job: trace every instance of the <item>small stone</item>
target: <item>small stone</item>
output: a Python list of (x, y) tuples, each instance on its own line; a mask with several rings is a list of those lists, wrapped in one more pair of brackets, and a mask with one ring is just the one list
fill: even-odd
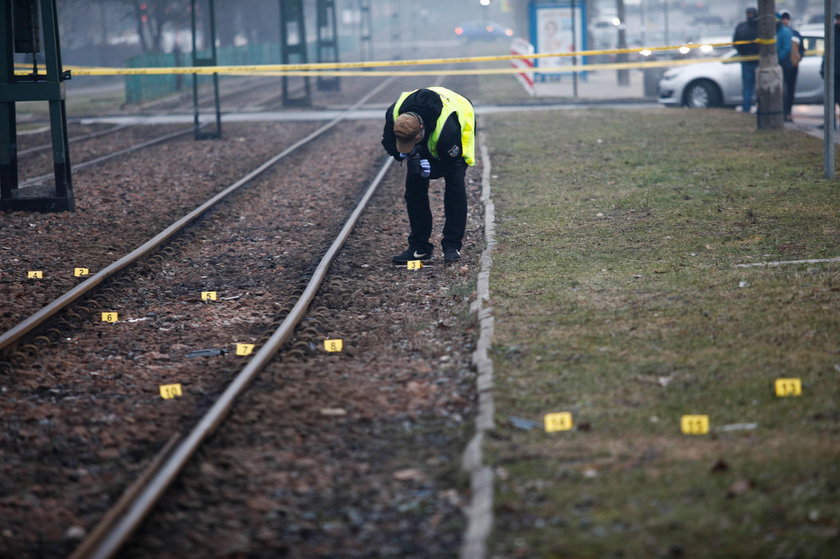
[(334, 417), (346, 416), (347, 412), (342, 408), (324, 408), (320, 410), (320, 414), (325, 416)]
[(412, 468), (396, 471), (393, 475), (394, 479), (401, 481), (421, 481), (425, 480), (425, 475), (420, 470)]
[(66, 531), (65, 536), (66, 539), (75, 540), (82, 540), (87, 534), (86, 530), (80, 526), (72, 526)]

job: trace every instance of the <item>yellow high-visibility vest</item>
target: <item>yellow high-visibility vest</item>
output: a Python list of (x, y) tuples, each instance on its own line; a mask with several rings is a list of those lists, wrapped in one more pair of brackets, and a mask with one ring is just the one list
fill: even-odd
[[(475, 121), (474, 110), (470, 102), (464, 97), (446, 88), (434, 86), (427, 88), (440, 96), (442, 103), (442, 109), (434, 128), (427, 140), (427, 147), (432, 156), (438, 159), (437, 143), (446, 120), (455, 111), (461, 127), (461, 143), (462, 155), (467, 164), (472, 167), (475, 163)], [(403, 92), (394, 106), (393, 117), (395, 121), (399, 116), (399, 110), (406, 98), (417, 90)]]

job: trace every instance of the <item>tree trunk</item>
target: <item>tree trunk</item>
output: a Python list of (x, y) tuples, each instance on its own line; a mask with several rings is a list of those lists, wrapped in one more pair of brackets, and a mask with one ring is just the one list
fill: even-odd
[(758, 100), (757, 125), (758, 129), (767, 129), (782, 128), (784, 123), (783, 106), (783, 87), (782, 70), (778, 60), (775, 42), (768, 42), (776, 37), (775, 0), (759, 0), (758, 4), (759, 32), (759, 39), (766, 41), (760, 44), (759, 63), (757, 74), (757, 96)]

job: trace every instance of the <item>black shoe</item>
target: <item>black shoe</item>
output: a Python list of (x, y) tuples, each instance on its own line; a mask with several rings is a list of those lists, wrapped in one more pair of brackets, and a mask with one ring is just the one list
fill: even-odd
[(392, 263), (396, 265), (405, 265), (410, 261), (419, 260), (423, 262), (428, 262), (432, 256), (432, 251), (423, 251), (410, 247), (408, 249), (392, 258)]
[(461, 256), (460, 250), (454, 249), (444, 249), (444, 263), (453, 263), (459, 260)]

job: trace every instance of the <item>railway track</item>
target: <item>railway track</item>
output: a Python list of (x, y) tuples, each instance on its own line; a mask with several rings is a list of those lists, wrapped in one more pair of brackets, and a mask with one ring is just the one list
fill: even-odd
[[(311, 275), (318, 276), (323, 262), (311, 271), (312, 259), (293, 255), (293, 251), (276, 251), (272, 257), (262, 259), (251, 254), (244, 258), (244, 250), (230, 255), (238, 264), (222, 264), (223, 258), (211, 253), (205, 263), (206, 279), (187, 277), (181, 264), (188, 250), (206, 251), (212, 243), (207, 240), (217, 238), (214, 230), (213, 234), (193, 233), (192, 241), (167, 249), (153, 262), (132, 274), (141, 279), (149, 276), (148, 280), (136, 283), (133, 277), (127, 286), (118, 280), (110, 285), (110, 291), (89, 299), (83, 306), (89, 307), (70, 317), (70, 321), (89, 324), (85, 329), (92, 330), (84, 337), (73, 329), (62, 331), (62, 341), (65, 348), (47, 348), (48, 354), (41, 354), (40, 362), (46, 378), (52, 378), (53, 390), (62, 390), (69, 385), (82, 386), (86, 380), (70, 373), (65, 374), (60, 363), (52, 362), (62, 359), (62, 355), (96, 355), (100, 358), (85, 368), (96, 373), (96, 378), (103, 378), (112, 383), (124, 378), (129, 390), (111, 388), (102, 404), (106, 418), (108, 410), (114, 410), (113, 415), (120, 416), (119, 407), (111, 400), (128, 401), (132, 389), (141, 391), (136, 397), (147, 405), (159, 396), (148, 388), (186, 377), (184, 388), (185, 396), (176, 402), (167, 402), (165, 411), (140, 410), (130, 416), (139, 423), (147, 422), (152, 414), (159, 414), (157, 421), (169, 425), (184, 425), (184, 419), (188, 418), (187, 424), (195, 422), (199, 431), (207, 428), (200, 427), (205, 420), (194, 417), (190, 410), (211, 407), (210, 402), (230, 378), (238, 363), (231, 363), (233, 350), (230, 341), (220, 340), (218, 334), (207, 332), (206, 347), (197, 348), (206, 352), (190, 358), (184, 344), (179, 342), (179, 332), (202, 324), (208, 318), (234, 324), (241, 333), (237, 339), (253, 343), (257, 348), (267, 347), (278, 331), (268, 336), (265, 328), (266, 318), (277, 320), (293, 307), (291, 294), (281, 295), (276, 292), (268, 293), (272, 280), (282, 283), (294, 278)], [(335, 335), (332, 329), (337, 321), (323, 315), (330, 313), (322, 308), (303, 325), (301, 337), (284, 355), (284, 359), (293, 361), (314, 351), (313, 347), (327, 336)], [(298, 233), (327, 227), (323, 215), (330, 212), (314, 201), (287, 200), (286, 208), (296, 210), (291, 219)], [(161, 437), (159, 432), (153, 435), (147, 433), (119, 453), (129, 471), (139, 475), (139, 465), (158, 448)], [(222, 246), (237, 246), (240, 241), (254, 250), (274, 251), (270, 247), (272, 243), (288, 243), (283, 235), (270, 239), (258, 239), (265, 234), (246, 228), (235, 233), (227, 232), (222, 234)], [(215, 225), (219, 218), (219, 214), (225, 212), (247, 216), (246, 223), (251, 223), (262, 208), (276, 198), (269, 188), (259, 199), (258, 207), (248, 214), (241, 205), (235, 210), (225, 210), (220, 206), (206, 211), (203, 218), (196, 216), (194, 220), (200, 220), (203, 227)], [(120, 342), (110, 336), (114, 329), (132, 324), (154, 332), (151, 341), (132, 343)], [(222, 309), (220, 305), (200, 304), (196, 309), (194, 301), (198, 289), (209, 285), (223, 285), (219, 295), (237, 309)], [(91, 325), (87, 320), (114, 306), (123, 316), (119, 322), (110, 326), (104, 323), (99, 326)], [(138, 509), (134, 506), (126, 506), (127, 516), (114, 514), (118, 524), (136, 526)], [(358, 173), (332, 174), (340, 190), (347, 190), (352, 182), (358, 182)], [(326, 149), (333, 153), (341, 153), (340, 145), (346, 145), (346, 140), (338, 139), (333, 145), (317, 143), (308, 149)], [(204, 375), (185, 377), (183, 372), (188, 368), (194, 368), (196, 362), (208, 364)], [(173, 449), (161, 463), (165, 478), (172, 473), (171, 457), (182, 453)], [(100, 539), (105, 550), (124, 537), (111, 535)], [(339, 296), (339, 300), (368, 297), (364, 292), (352, 291)], [(149, 372), (136, 378), (126, 370), (149, 367)], [(249, 269), (248, 280), (241, 280), (242, 274), (234, 274), (238, 265)], [(161, 278), (181, 278), (169, 287), (159, 285)], [(317, 173), (309, 170), (299, 162), (295, 168), (298, 174)], [(342, 195), (343, 204), (357, 196), (351, 191)], [(194, 316), (185, 322), (182, 315), (189, 306)], [(166, 291), (163, 302), (154, 302), (158, 291)], [(89, 429), (86, 422), (79, 422), (75, 429)], [(129, 291), (115, 301), (113, 291), (122, 292)], [(299, 295), (305, 296), (310, 288), (301, 286)], [(178, 435), (177, 439), (191, 439), (196, 430), (189, 435)], [(363, 333), (357, 333), (356, 343), (364, 340)], [(222, 278), (241, 278), (226, 284)], [(22, 360), (31, 362), (34, 357), (23, 355)], [(224, 240), (224, 235), (237, 237), (232, 244), (230, 238)], [(133, 355), (128, 362), (122, 360), (126, 354)], [(339, 203), (336, 197), (327, 208)], [(214, 430), (216, 426), (205, 432), (201, 439)], [(82, 401), (89, 401), (90, 396), (80, 396)], [(151, 484), (159, 488), (161, 481), (156, 481)], [(130, 311), (132, 300), (137, 310)], [(378, 181), (386, 171), (382, 170), (378, 176)], [(310, 156), (298, 156), (304, 160)], [(416, 352), (420, 348), (408, 348)], [(311, 176), (300, 179), (312, 180)], [(282, 192), (281, 197), (290, 195)], [(243, 305), (247, 298), (249, 305)], [(349, 272), (345, 264), (344, 272)], [(241, 308), (238, 301), (243, 301)]]
[[(72, 173), (109, 161), (116, 159), (125, 155), (181, 137), (193, 133), (193, 127), (184, 129), (160, 135), (125, 148), (110, 152), (79, 163), (72, 164), (71, 169)], [(28, 178), (19, 182), (19, 188), (23, 189), (37, 185), (54, 178), (54, 173), (48, 173)], [(122, 129), (127, 128), (124, 126), (118, 128)]]
[[(68, 143), (74, 143), (91, 139), (97, 138), (117, 132), (127, 128), (128, 125), (115, 125), (105, 129), (79, 136), (72, 137), (68, 139)], [(48, 150), (52, 148), (52, 143), (48, 143), (24, 149), (17, 152), (18, 157), (21, 157)]]
[(92, 538), (86, 541), (73, 557), (80, 558), (103, 558), (112, 557), (134, 532), (205, 439), (213, 433), (229, 413), (235, 401), (274, 356), (291, 338), (295, 330), (306, 315), (309, 307), (335, 258), (355, 226), (361, 213), (394, 160), (389, 158), (366, 189), (361, 199), (317, 266), (299, 298), (274, 332), (257, 348), (255, 353), (189, 434), (181, 438), (172, 438), (176, 442), (167, 445), (115, 509), (110, 510), (103, 524), (94, 531)]
[[(218, 204), (258, 177), (288, 155), (332, 129), (345, 118), (347, 113), (353, 110), (381, 91), (390, 82), (386, 81), (343, 113), (292, 145), (274, 156), (255, 169), (178, 220), (131, 252), (120, 258), (93, 275), (22, 322), (0, 335), (0, 352), (6, 353), (22, 339), (31, 334), (50, 320), (56, 317), (62, 310), (95, 290), (98, 286), (112, 278), (128, 266), (152, 254), (168, 241), (180, 233)], [(180, 135), (186, 132), (176, 132), (101, 158), (92, 162), (85, 163), (74, 166), (74, 170), (84, 165), (90, 165), (147, 147), (152, 143), (159, 143)], [(45, 175), (23, 181), (22, 186), (33, 184), (49, 176)]]

